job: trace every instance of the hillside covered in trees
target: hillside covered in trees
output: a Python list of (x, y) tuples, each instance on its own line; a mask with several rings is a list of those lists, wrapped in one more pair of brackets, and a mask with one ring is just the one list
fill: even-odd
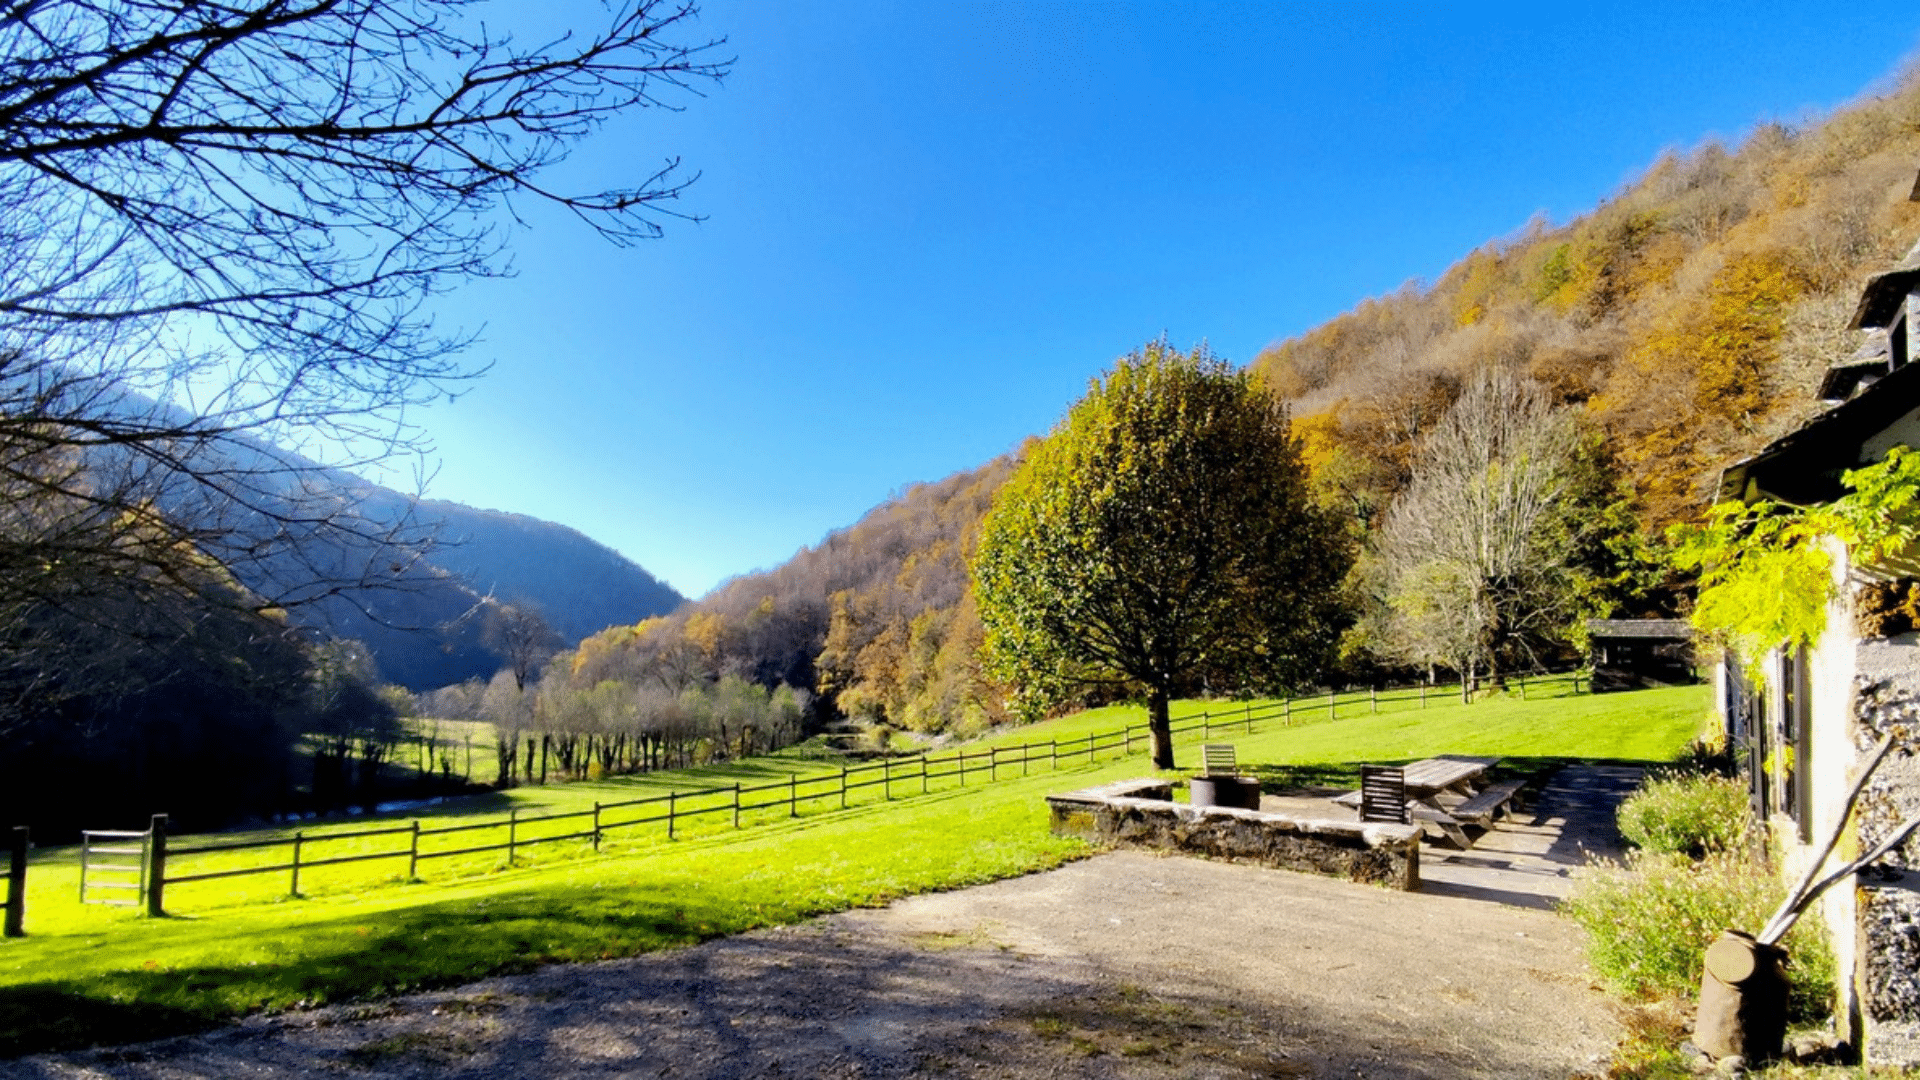
[(1707, 506), (1718, 470), (1795, 426), (1819, 406), (1813, 395), (1825, 366), (1858, 346), (1846, 327), (1861, 277), (1898, 259), (1920, 234), (1920, 206), (1909, 200), (1920, 164), (1920, 77), (1910, 76), (1889, 93), (1857, 103), (1805, 128), (1766, 123), (1735, 145), (1715, 143), (1668, 153), (1594, 212), (1563, 226), (1540, 223), (1474, 251), (1433, 284), (1415, 282), (1259, 354), (1251, 366), (1294, 405), (1297, 426), (1324, 492), (1371, 518), (1408, 484), (1418, 446), (1477, 371), (1499, 369), (1539, 382), (1559, 404), (1580, 405), (1625, 479), (1639, 520), (1650, 529), (1693, 517)]
[[(1820, 407), (1814, 392), (1825, 366), (1860, 346), (1847, 324), (1860, 278), (1900, 257), (1920, 234), (1920, 204), (1911, 201), (1920, 164), (1920, 76), (1801, 127), (1767, 123), (1738, 141), (1669, 152), (1594, 211), (1564, 225), (1540, 221), (1468, 254), (1434, 283), (1413, 282), (1252, 358), (1250, 371), (1287, 404), (1318, 503), (1344, 520), (1359, 559), (1343, 590), (1346, 628), (1333, 681), (1463, 672), (1470, 680), (1578, 655), (1587, 617), (1673, 614), (1687, 607), (1689, 583), (1669, 569), (1663, 531), (1709, 506), (1718, 470), (1786, 432)], [(595, 634), (547, 666), (533, 698), (468, 687), (467, 706), (511, 728), (621, 727), (673, 733), (685, 752), (741, 753), (770, 738), (765, 724), (725, 719), (720, 699), (757, 685), (760, 714), (777, 691), (813, 701), (816, 721), (842, 716), (895, 729), (966, 732), (1009, 719), (1010, 687), (996, 685), (981, 663), (982, 627), (966, 568), (984, 515), (1025, 452), (907, 491), (778, 568), (736, 579), (673, 614)], [(584, 704), (597, 695), (607, 715), (588, 723)], [(800, 737), (789, 712), (780, 740)]]

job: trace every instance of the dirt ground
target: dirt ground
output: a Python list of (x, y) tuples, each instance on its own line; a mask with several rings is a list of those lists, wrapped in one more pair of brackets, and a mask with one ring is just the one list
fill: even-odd
[[(137, 1047), (0, 1061), (0, 1079), (306, 1077), (592, 1078), (853, 1077), (1189, 1077), (1550, 1078), (1599, 1072), (1619, 1030), (1583, 965), (1576, 928), (1534, 903), (1502, 902), (1482, 887), (1404, 893), (1301, 874), (1178, 857), (1118, 851), (1045, 873), (634, 959), (549, 969), (386, 1002), (251, 1020), (216, 1032)], [(1544, 811), (1534, 827), (1556, 824)]]

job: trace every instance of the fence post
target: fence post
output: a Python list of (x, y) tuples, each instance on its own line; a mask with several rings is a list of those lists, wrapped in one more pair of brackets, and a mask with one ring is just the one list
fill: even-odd
[(419, 854), (420, 821), (413, 818), (410, 836), (409, 867), (408, 878), (411, 882), (417, 880), (417, 865)]
[(1423, 682), (1419, 684), (1420, 696), (1420, 703), (1421, 709), (1425, 710), (1427, 703), (1427, 684)]
[(920, 776), (923, 796), (928, 792), (928, 752), (923, 751), (920, 757)]
[(147, 892), (147, 912), (150, 917), (164, 917), (164, 898), (167, 814), (156, 814), (151, 818), (149, 857), (149, 882)]
[(1028, 761), (1029, 761), (1031, 745), (1023, 742), (1020, 746), (1021, 753), (1022, 773), (1023, 778), (1029, 774)]
[(1283, 726), (1291, 726), (1292, 722), (1292, 698), (1290, 694), (1284, 700), (1284, 722)]
[(514, 859), (517, 842), (517, 807), (510, 809), (508, 855), (510, 867)]
[(677, 796), (677, 792), (670, 790), (668, 798), (669, 804), (669, 809), (667, 817), (667, 832), (669, 841), (674, 838), (674, 820)]
[(595, 800), (593, 808), (592, 843), (596, 854), (600, 850), (602, 838), (601, 833), (601, 801)]
[(4, 937), (18, 938), (24, 936), (24, 918), (29, 831), (28, 827), (18, 826), (11, 829), (8, 887), (5, 906)]
[(1210, 719), (1210, 711), (1203, 710), (1202, 716), (1203, 734), (1203, 739), (1211, 738)]
[(1378, 712), (1378, 688), (1376, 684), (1369, 687), (1370, 693), (1370, 710), (1373, 714)]
[(964, 788), (966, 781), (967, 766), (966, 761), (967, 756), (964, 750), (959, 750), (956, 754), (956, 758), (958, 766), (958, 773), (960, 786)]
[(891, 758), (882, 758), (883, 772), (883, 797), (885, 801), (891, 801)]
[(849, 768), (843, 765), (840, 777), (840, 808), (844, 810), (847, 806), (848, 782)]
[(997, 760), (999, 747), (991, 747), (989, 751), (990, 763), (990, 782), (997, 782)]
[(1057, 737), (1050, 738), (1051, 758), (1051, 765), (1057, 772), (1058, 766), (1058, 741)]
[(733, 825), (735, 829), (740, 829), (741, 797), (741, 783), (737, 780), (733, 786)]
[(293, 851), (290, 880), (290, 898), (297, 898), (299, 894), (299, 882), (301, 857), (304, 840), (304, 831), (296, 831), (293, 838)]
[(1518, 678), (1522, 699), (1523, 701), (1527, 700), (1527, 687), (1524, 673)]
[(1329, 720), (1336, 719), (1337, 714), (1336, 691), (1330, 687), (1328, 696)]
[(1252, 734), (1253, 730), (1253, 705), (1250, 699), (1245, 706), (1245, 729), (1247, 734)]
[(790, 809), (790, 818), (797, 818), (797, 772), (790, 773), (790, 797), (789, 801)]

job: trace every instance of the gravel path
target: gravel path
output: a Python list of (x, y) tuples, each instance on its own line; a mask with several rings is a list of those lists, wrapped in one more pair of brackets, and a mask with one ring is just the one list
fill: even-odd
[(0, 1078), (448, 1077), (462, 1080), (773, 1077), (1369, 1077), (1373, 1078), (1564, 1077), (1597, 1072), (1619, 1031), (1585, 970), (1573, 925), (1533, 905), (1496, 902), (1469, 891), (1407, 894), (1295, 873), (1120, 851), (1045, 873), (634, 959), (553, 968), (373, 1005), (343, 1006), (252, 1021), (207, 1034), (136, 1047), (0, 1061)]

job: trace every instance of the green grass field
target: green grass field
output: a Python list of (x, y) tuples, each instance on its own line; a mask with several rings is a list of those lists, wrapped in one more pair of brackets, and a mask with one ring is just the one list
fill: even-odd
[[(302, 876), (302, 898), (289, 899), (284, 873), (172, 886), (165, 920), (77, 902), (77, 859), (73, 849), (37, 851), (31, 868), (26, 939), (0, 942), (0, 1055), (180, 1033), (253, 1011), (373, 997), (554, 962), (630, 955), (922, 892), (959, 887), (1055, 866), (1089, 849), (1048, 835), (1043, 794), (1148, 772), (1143, 739), (1129, 756), (1064, 761), (1058, 774), (1044, 765), (1001, 767), (998, 783), (937, 783), (923, 796), (917, 779), (896, 781), (890, 802), (878, 786), (859, 789), (843, 812), (836, 796), (791, 819), (785, 805), (747, 814), (736, 832), (729, 812), (709, 814), (668, 841), (658, 825), (614, 831), (598, 855), (583, 841), (541, 845), (510, 867), (496, 854), (424, 863), (420, 880), (404, 880), (405, 859), (314, 869)], [(1295, 725), (1213, 733), (1269, 778), (1322, 781), (1347, 775), (1362, 761), (1404, 761), (1440, 753), (1501, 754), (1526, 767), (1567, 759), (1669, 760), (1702, 728), (1709, 697), (1700, 687), (1603, 696), (1567, 696), (1564, 682), (1523, 702), (1511, 697), (1461, 706), (1456, 699), (1389, 705), (1372, 714), (1364, 695), (1341, 700), (1339, 720), (1297, 708)], [(602, 782), (517, 789), (420, 811), (424, 826), (573, 809), (660, 793), (826, 772), (820, 763), (776, 755), (730, 765)], [(1071, 739), (1141, 721), (1140, 710), (1114, 707), (1002, 733), (971, 748)], [(240, 864), (260, 853), (242, 852), (177, 863), (176, 873)], [(368, 828), (364, 817), (301, 830), (309, 835)], [(1175, 719), (1209, 709), (1221, 720), (1230, 707), (1183, 702)]]

